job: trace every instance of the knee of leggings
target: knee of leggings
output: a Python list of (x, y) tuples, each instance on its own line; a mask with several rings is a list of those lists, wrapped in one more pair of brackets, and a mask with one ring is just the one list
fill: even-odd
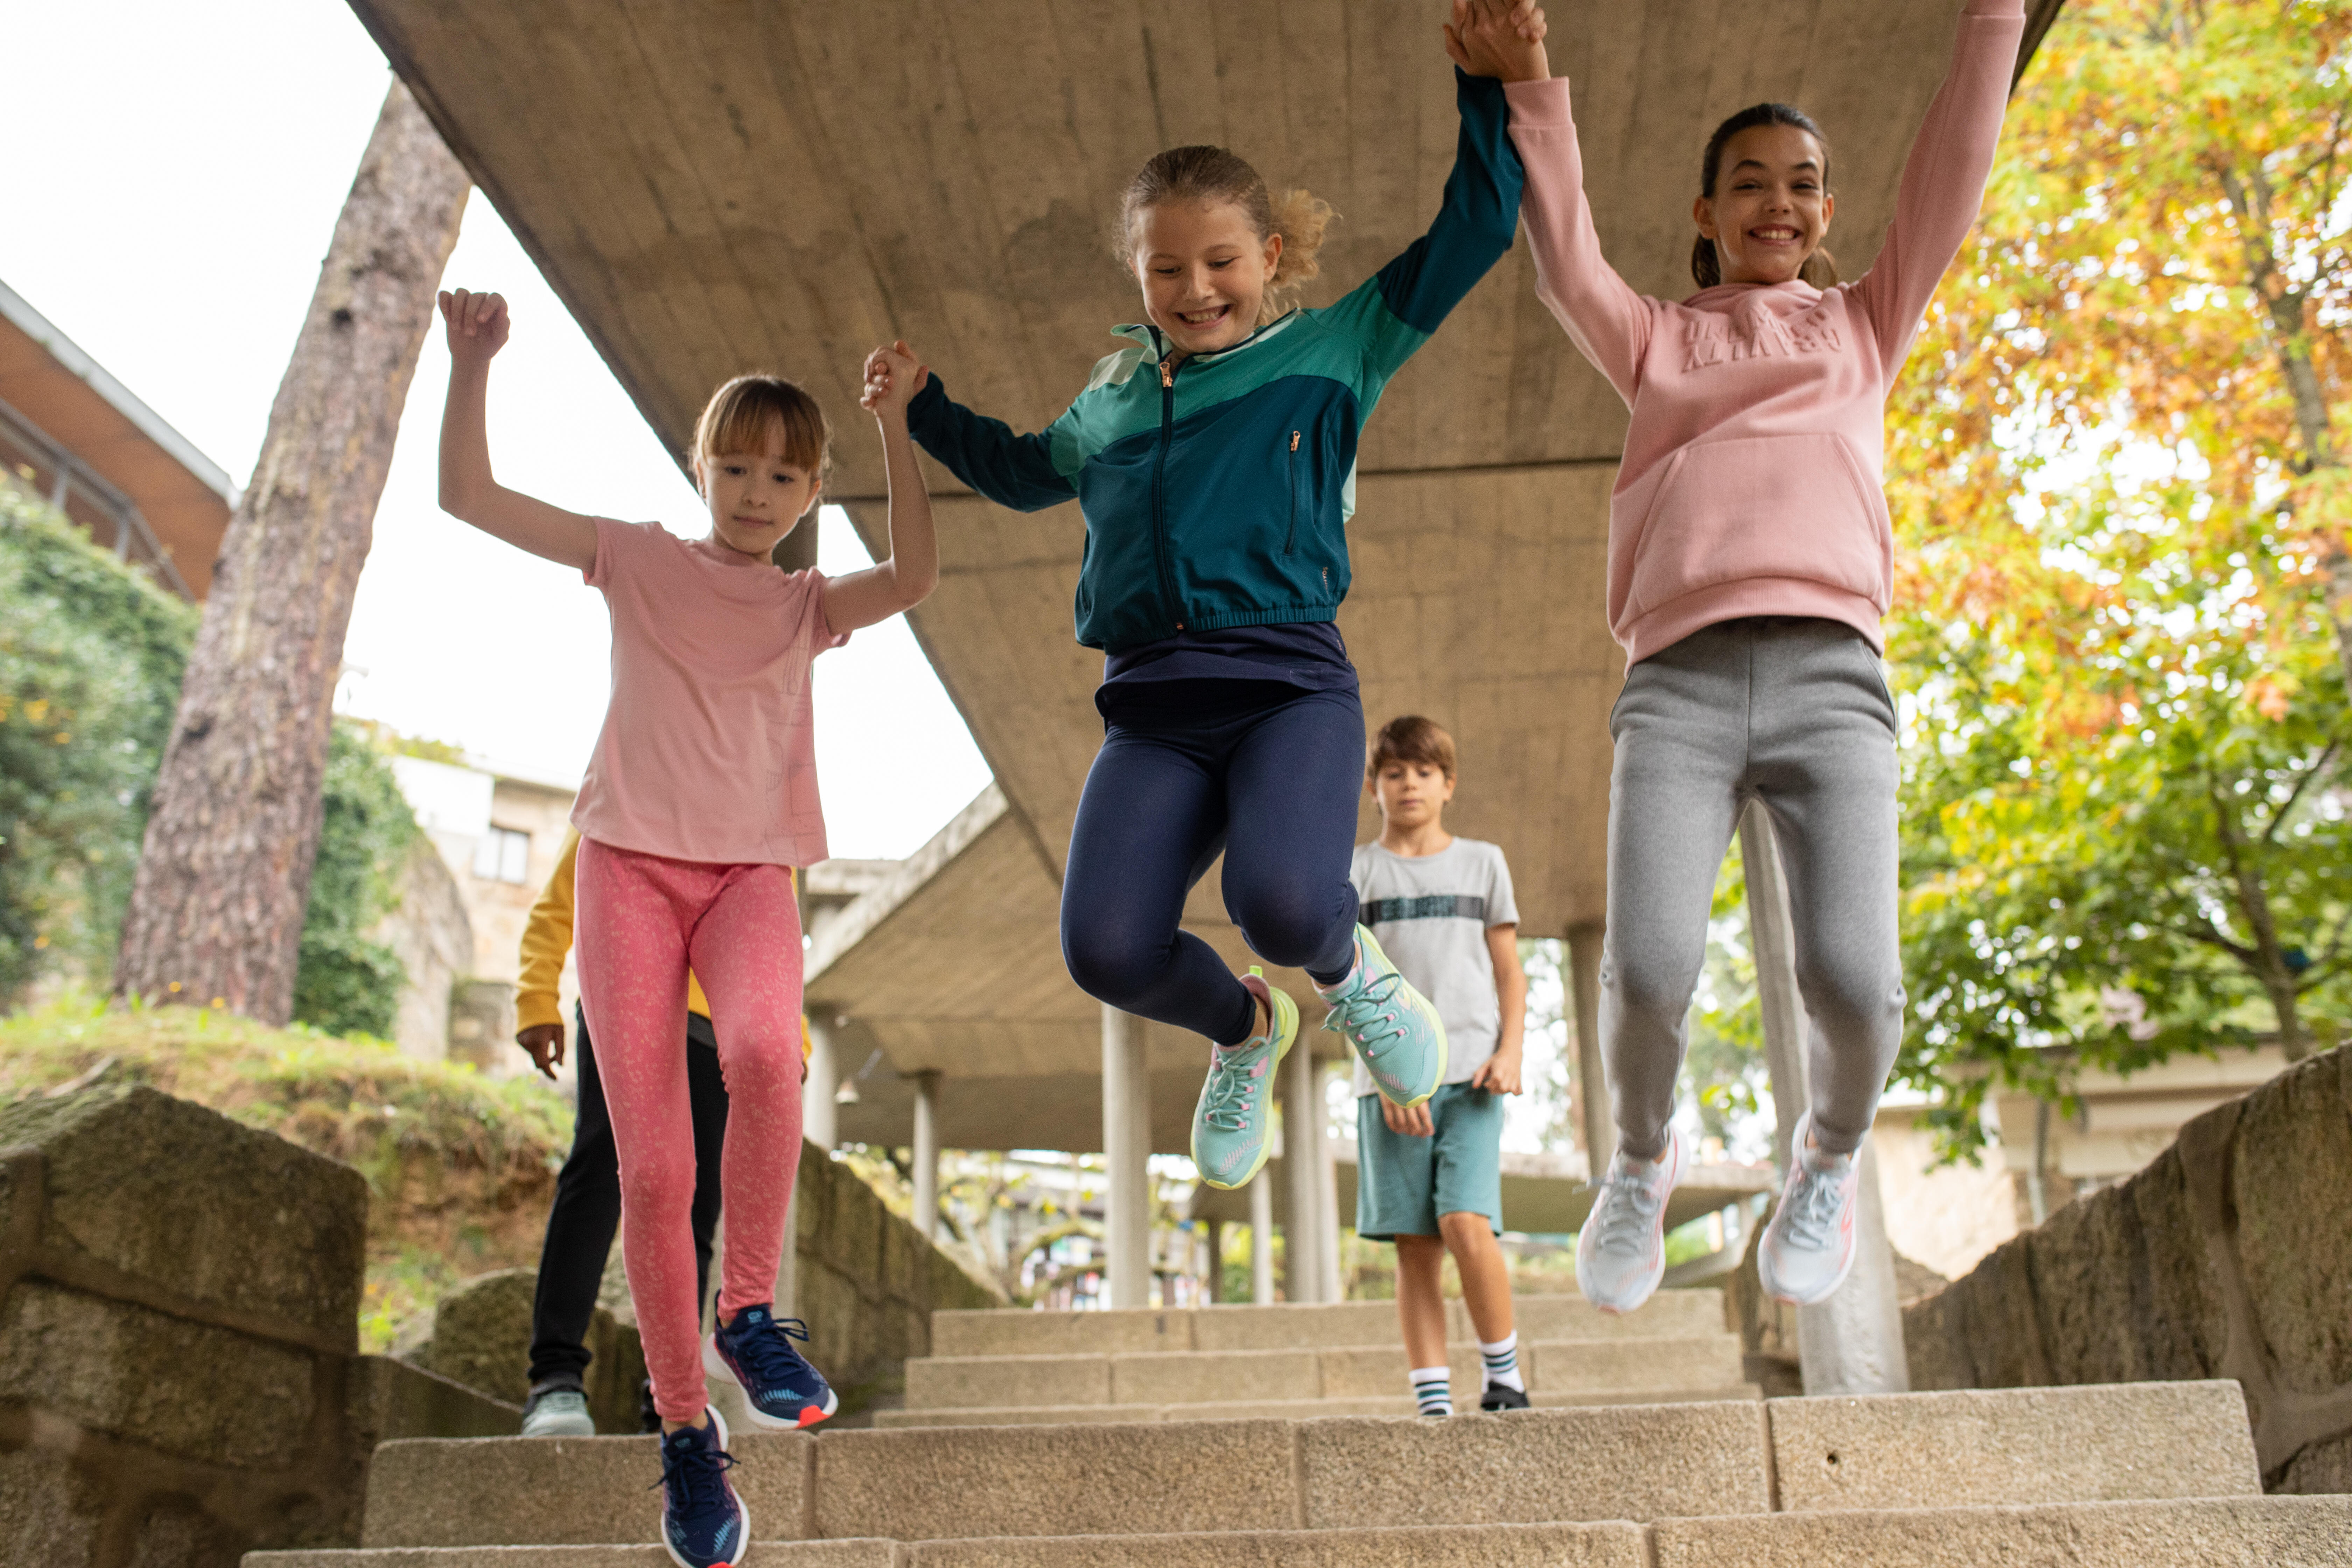
[(1062, 929), (1062, 943), (1066, 967), (1082, 992), (1116, 1006), (1125, 1006), (1141, 996), (1166, 961), (1166, 944), (1144, 941), (1132, 928), (1114, 920), (1087, 921), (1066, 921)]
[(1273, 964), (1289, 967), (1303, 967), (1323, 957), (1339, 943), (1338, 913), (1329, 900), (1318, 898), (1305, 888), (1285, 888), (1255, 892), (1232, 912), (1252, 951)]
[(623, 1164), (619, 1183), (625, 1215), (656, 1218), (663, 1223), (686, 1221), (690, 1213), (695, 1186), (696, 1172), (690, 1142), (683, 1148), (684, 1159), (677, 1158), (673, 1150), (646, 1160)]
[(1878, 957), (1845, 959), (1828, 954), (1800, 965), (1797, 977), (1801, 997), (1811, 1018), (1832, 1038), (1853, 1032), (1897, 1026), (1906, 1001), (1898, 969), (1891, 969)]
[(1643, 943), (1638, 951), (1623, 954), (1612, 949), (1604, 954), (1602, 975), (1603, 989), (1613, 993), (1620, 1006), (1633, 1014), (1654, 1014), (1679, 1020), (1689, 1005), (1704, 960), (1704, 952), (1687, 955)]

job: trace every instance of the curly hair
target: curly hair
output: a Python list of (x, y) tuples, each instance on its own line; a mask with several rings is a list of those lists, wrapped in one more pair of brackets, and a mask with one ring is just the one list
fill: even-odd
[(1280, 235), (1284, 247), (1261, 304), (1260, 321), (1271, 320), (1293, 306), (1297, 287), (1319, 275), (1318, 256), (1330, 221), (1337, 216), (1329, 205), (1304, 190), (1288, 190), (1276, 200), (1262, 176), (1249, 163), (1227, 149), (1209, 144), (1171, 148), (1150, 158), (1130, 182), (1123, 196), (1113, 235), (1113, 254), (1123, 267), (1132, 266), (1136, 225), (1144, 210), (1170, 202), (1226, 202), (1240, 207), (1262, 240)]

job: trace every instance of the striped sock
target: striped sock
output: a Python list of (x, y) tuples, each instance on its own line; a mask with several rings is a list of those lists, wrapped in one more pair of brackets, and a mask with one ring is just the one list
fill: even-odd
[(1517, 1336), (1513, 1331), (1497, 1342), (1480, 1342), (1486, 1381), (1489, 1385), (1497, 1384), (1525, 1393), (1525, 1385), (1517, 1366)]
[(1434, 1367), (1412, 1369), (1409, 1376), (1419, 1407), (1419, 1414), (1425, 1417), (1447, 1417), (1454, 1414), (1450, 1390), (1450, 1369), (1442, 1365)]

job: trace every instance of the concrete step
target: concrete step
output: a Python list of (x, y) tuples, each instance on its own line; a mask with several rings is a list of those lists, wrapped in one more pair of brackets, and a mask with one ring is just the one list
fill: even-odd
[[(1251, 1568), (1276, 1562), (1291, 1568), (1797, 1568), (1860, 1562), (1879, 1568), (1981, 1568), (1990, 1564), (2059, 1564), (2084, 1568), (2341, 1568), (2352, 1536), (2352, 1496), (2316, 1496), (2126, 1501), (1672, 1519), (1647, 1525), (1628, 1521), (1180, 1533), (1156, 1535), (941, 1539), (917, 1543), (868, 1540), (755, 1543), (748, 1568)], [(650, 1544), (251, 1552), (242, 1568), (665, 1568), (664, 1549)]]
[[(1045, 1405), (1197, 1404), (1226, 1400), (1244, 1392), (1253, 1401), (1391, 1396), (1407, 1384), (1408, 1358), (1392, 1335), (1387, 1344), (1325, 1349), (916, 1358), (906, 1363), (906, 1401), (910, 1410)], [(1743, 1374), (1738, 1336), (1718, 1331), (1702, 1336), (1541, 1342), (1525, 1345), (1522, 1365), (1530, 1390), (1605, 1392), (1650, 1388), (1717, 1388), (1739, 1384)], [(1474, 1390), (1483, 1385), (1479, 1352), (1475, 1345), (1449, 1347), (1449, 1363), (1456, 1388)]]
[[(1039, 1311), (1022, 1310), (942, 1310), (932, 1314), (932, 1353), (942, 1357), (1083, 1354), (1189, 1351), (1305, 1350), (1390, 1344), (1399, 1338), (1395, 1306), (1391, 1300), (1339, 1303), (1219, 1306), (1181, 1310)], [(1648, 1338), (1712, 1333), (1727, 1329), (1720, 1289), (1663, 1290), (1636, 1313), (1620, 1317), (1600, 1312), (1576, 1295), (1524, 1295), (1514, 1299), (1515, 1326), (1523, 1342), (1552, 1339)], [(1478, 1338), (1460, 1300), (1447, 1301), (1449, 1342), (1471, 1345)]]
[[(982, 1407), (974, 1409), (901, 1409), (875, 1412), (874, 1426), (882, 1429), (928, 1426), (1125, 1423), (1263, 1418), (1315, 1419), (1339, 1416), (1416, 1416), (1417, 1402), (1410, 1396), (1219, 1402), (1203, 1404)], [(1713, 1388), (1530, 1394), (1534, 1408), (1572, 1408), (1605, 1405), (1738, 1401), (1756, 1402), (1762, 1394), (1754, 1384), (1739, 1384)], [(1475, 1383), (1457, 1383), (1456, 1394), (1462, 1414), (1474, 1410), (1478, 1390)]]
[[(1444, 1421), (1368, 1417), (924, 1428), (737, 1436), (737, 1479), (762, 1541), (877, 1538), (910, 1542), (980, 1536), (1121, 1535), (1670, 1519), (1695, 1511), (1765, 1515), (1781, 1509), (1892, 1509), (2260, 1495), (2243, 1401), (2231, 1382), (1807, 1400), (1559, 1408)], [(656, 1440), (653, 1438), (417, 1440), (383, 1445), (374, 1455), (362, 1539), (365, 1547), (644, 1542), (656, 1537)]]

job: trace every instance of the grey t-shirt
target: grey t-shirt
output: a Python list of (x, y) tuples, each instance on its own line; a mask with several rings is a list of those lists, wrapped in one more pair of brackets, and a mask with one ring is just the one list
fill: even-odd
[[(1422, 858), (1401, 857), (1372, 842), (1356, 847), (1350, 875), (1364, 907), (1359, 918), (1373, 933), (1393, 963), (1435, 1005), (1449, 1040), (1446, 1083), (1466, 1082), (1493, 1053), (1499, 1038), (1500, 1009), (1486, 931), (1493, 926), (1518, 923), (1509, 871), (1498, 846), (1457, 836), (1444, 850)], [(1377, 1092), (1360, 1060), (1354, 1063), (1354, 1091), (1358, 1097)]]

